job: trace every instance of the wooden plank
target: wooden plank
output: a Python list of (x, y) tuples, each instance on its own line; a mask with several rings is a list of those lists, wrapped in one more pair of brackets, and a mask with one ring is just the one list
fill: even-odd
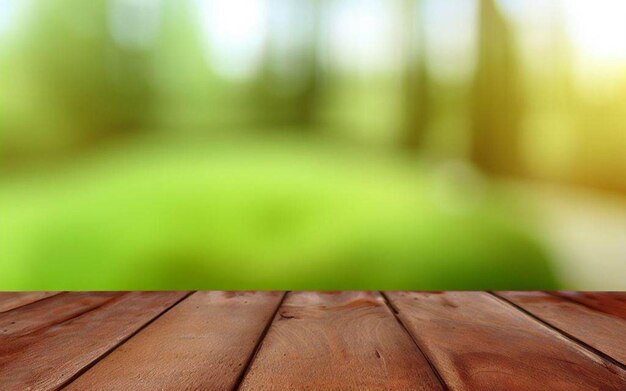
[(234, 387), (251, 356), (260, 337), (272, 318), (284, 294), (277, 292), (197, 292), (157, 320), (69, 385), (68, 390), (196, 390), (228, 390)]
[(94, 308), (90, 311), (58, 323), (54, 323), (26, 334), (4, 335), (0, 338), (0, 389), (13, 390), (45, 390), (58, 388), (92, 363), (107, 353), (147, 323), (186, 295), (184, 292), (133, 292), (117, 296), (100, 306)]
[(396, 320), (379, 293), (362, 292), (323, 293), (298, 292), (289, 294), (280, 309), (250, 369), (241, 386), (245, 390), (333, 389), (350, 390), (376, 389), (419, 390), (438, 390), (442, 388), (435, 374), (408, 334)]
[(0, 292), (0, 313), (8, 311), (43, 299), (52, 296), (59, 294), (61, 292)]
[(40, 329), (48, 327), (55, 324), (58, 324), (92, 310), (121, 295), (123, 293), (109, 292), (96, 292), (92, 293), (86, 292), (68, 292), (51, 297), (50, 299), (35, 302), (28, 305), (16, 308), (11, 311), (0, 314), (0, 342), (5, 337), (15, 337), (28, 334)]
[(626, 374), (622, 369), (590, 352), (499, 299), (485, 292), (453, 292), (429, 293), (389, 292), (388, 297), (397, 310), (398, 315), (438, 370), (450, 389), (461, 390), (626, 390)]
[[(546, 322), (611, 357), (622, 364), (626, 364), (626, 319), (614, 314), (619, 312), (613, 300), (608, 297), (597, 294), (592, 296), (574, 296), (577, 300), (589, 301), (587, 305), (542, 292), (498, 292), (498, 294)], [(603, 306), (602, 303), (609, 303), (609, 306)], [(623, 306), (626, 310), (626, 302)]]
[(549, 292), (550, 294), (565, 298), (601, 312), (611, 315), (619, 317), (626, 320), (626, 292), (586, 292), (563, 291), (559, 292)]

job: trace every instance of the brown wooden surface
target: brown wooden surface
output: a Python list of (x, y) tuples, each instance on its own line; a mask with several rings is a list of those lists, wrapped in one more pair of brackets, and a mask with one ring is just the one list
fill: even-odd
[(53, 325), (62, 323), (67, 320), (80, 316), (82, 314), (90, 311), (121, 295), (121, 293), (111, 292), (73, 292), (71, 293), (64, 293), (48, 300), (37, 301), (21, 307), (15, 308), (11, 312), (0, 313), (0, 340), (5, 341), (9, 338), (13, 338), (35, 332), (36, 331)]
[(196, 292), (142, 331), (132, 339), (101, 361), (67, 388), (71, 390), (154, 390), (162, 389), (175, 390), (227, 390), (232, 388), (245, 368), (264, 329), (271, 320), (284, 294), (277, 292), (245, 292), (235, 293), (213, 292)]
[[(626, 319), (618, 316), (613, 298), (610, 294), (588, 296), (581, 294), (582, 299), (591, 301), (581, 306), (578, 301), (563, 300), (560, 296), (541, 292), (497, 292), (501, 296), (526, 310), (544, 321), (626, 365), (626, 343), (615, 343), (626, 338)], [(601, 304), (610, 303), (605, 307)]]
[(325, 292), (196, 292), (190, 295), (185, 292), (30, 292), (0, 294), (0, 359), (0, 390), (224, 390), (228, 389), (267, 390), (369, 389), (376, 390), (626, 390), (625, 335), (626, 293), (581, 292)]
[[(67, 319), (61, 323), (51, 323), (44, 328), (25, 335), (4, 335), (0, 341), (0, 383), (2, 390), (43, 390), (54, 389), (62, 385), (90, 364), (113, 348), (185, 295), (179, 292), (148, 293), (140, 292), (132, 292), (117, 296), (103, 305), (71, 319)], [(48, 299), (51, 303), (59, 298), (63, 299), (62, 294)], [(45, 314), (37, 314), (37, 317), (45, 317)]]
[(58, 292), (0, 292), (0, 313), (32, 303), (54, 295), (58, 294)]
[(392, 292), (387, 295), (399, 312), (399, 316), (437, 368), (450, 388), (457, 390), (626, 390), (626, 375), (622, 369), (603, 360), (487, 293), (481, 292), (444, 292), (438, 293)]
[(626, 320), (626, 292), (581, 292), (563, 291), (561, 292), (548, 292), (551, 294), (558, 297), (567, 299), (576, 303), (601, 312), (611, 315), (619, 317)]
[(441, 389), (439, 382), (426, 361), (407, 333), (396, 320), (379, 293), (360, 292), (327, 293), (299, 292), (289, 294), (278, 313), (242, 385), (243, 390), (339, 389), (344, 390), (385, 389), (410, 390), (434, 390)]

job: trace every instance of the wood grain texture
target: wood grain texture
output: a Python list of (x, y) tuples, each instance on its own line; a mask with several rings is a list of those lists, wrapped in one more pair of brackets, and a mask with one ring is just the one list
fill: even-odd
[(59, 294), (59, 292), (0, 292), (0, 313), (8, 311), (43, 299), (49, 297)]
[(0, 313), (0, 342), (9, 337), (17, 337), (21, 335), (25, 335), (52, 325), (58, 324), (92, 310), (121, 295), (123, 293), (109, 292), (70, 292), (60, 294), (47, 300), (38, 301), (25, 306), (16, 308), (9, 312)]
[(279, 292), (196, 292), (157, 320), (69, 385), (68, 390), (227, 390), (233, 388), (250, 358), (263, 331), (271, 320), (284, 294)]
[(298, 292), (288, 294), (257, 354), (241, 386), (244, 390), (319, 390), (323, 389), (346, 390), (440, 390), (441, 386), (428, 364), (407, 333), (397, 321), (379, 293), (362, 292), (322, 293)]
[[(498, 294), (548, 323), (613, 358), (622, 364), (626, 364), (626, 319), (614, 314), (618, 309), (609, 296), (597, 294), (591, 296), (580, 295), (581, 299), (571, 301), (558, 296), (541, 292), (496, 292)], [(586, 305), (577, 301), (582, 299), (591, 301)], [(608, 308), (601, 304), (610, 303)]]
[(105, 354), (162, 312), (185, 296), (185, 292), (133, 292), (116, 296), (102, 305), (71, 318), (36, 329), (29, 333), (10, 334), (2, 336), (0, 343), (0, 390), (43, 390), (56, 389), (93, 362)]
[(623, 370), (593, 354), (492, 295), (481, 292), (455, 292), (427, 293), (389, 292), (388, 297), (399, 312), (399, 316), (427, 355), (432, 361), (449, 387), (455, 390), (616, 390), (626, 390), (626, 375)]
[(626, 320), (626, 292), (586, 292), (564, 291), (558, 292), (547, 292), (556, 296), (561, 297), (607, 314), (619, 317)]

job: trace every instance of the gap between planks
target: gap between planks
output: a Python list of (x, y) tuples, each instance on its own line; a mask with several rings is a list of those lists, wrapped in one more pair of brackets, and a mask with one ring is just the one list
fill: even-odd
[(253, 363), (256, 358), (258, 353), (262, 346), (263, 342), (276, 318), (286, 298), (290, 291), (285, 291), (272, 315), (269, 319), (257, 341), (252, 353), (249, 357), (243, 370), (238, 377), (233, 388), (235, 390), (239, 390)]
[(440, 383), (443, 389), (446, 391), (450, 389), (449, 387), (441, 375), (440, 372), (418, 342), (416, 338), (409, 330), (399, 316), (399, 309), (395, 307), (389, 299), (385, 292), (379, 290), (379, 292), (383, 298), (385, 303), (392, 314), (402, 329), (408, 334), (415, 345), (427, 362), (432, 371), (435, 375)]
[[(540, 317), (492, 291), (485, 291), (505, 305), (509, 306), (543, 326), (563, 337), (571, 343), (606, 362), (613, 364), (626, 371), (626, 366), (605, 353), (591, 346), (572, 335), (553, 325)], [(63, 389), (73, 382), (98, 363), (150, 325), (166, 313), (196, 292), (192, 291), (182, 297), (134, 332), (77, 372), (57, 388)], [(256, 343), (253, 351), (248, 358), (243, 370), (236, 381), (234, 389), (239, 389), (245, 378), (248, 374), (259, 352), (268, 333), (277, 317), (284, 302), (290, 292), (286, 290), (264, 328)], [(400, 326), (409, 336), (428, 364), (442, 386), (446, 390), (450, 389), (444, 380), (440, 372), (418, 342), (416, 338), (409, 330), (399, 316), (399, 311), (389, 299), (385, 292), (379, 291), (386, 305)], [(34, 301), (45, 300), (57, 294)]]
[[(19, 299), (15, 299), (18, 303), (17, 305), (9, 303), (7, 304), (0, 303), (0, 313), (10, 312), (19, 308), (39, 302), (59, 295), (68, 293), (64, 291), (59, 291), (55, 292), (47, 292), (50, 294), (45, 294), (32, 300), (28, 298), (22, 299), (21, 304)], [(21, 295), (22, 294), (28, 295), (29, 294), (33, 294), (36, 292), (0, 292), (0, 295), (5, 293)]]
[(188, 298), (190, 296), (197, 291), (190, 291), (178, 300), (166, 308), (150, 320), (116, 344), (100, 356), (82, 368), (55, 389), (60, 390), (65, 388), (75, 381), (86, 372), (108, 356), (114, 351), (123, 345), (166, 313)]
[[(258, 340), (254, 350), (249, 359), (244, 369), (240, 375), (233, 390), (239, 390), (244, 380), (248, 374), (259, 352), (268, 333), (279, 314), (279, 312), (290, 291), (286, 291), (269, 321)], [(441, 385), (444, 391), (450, 390), (447, 384), (446, 384), (438, 370), (417, 342), (415, 338), (407, 328), (398, 316), (399, 311), (389, 300), (385, 293), (382, 291), (378, 291), (381, 295), (388, 309), (404, 332), (407, 333), (420, 353), (424, 358), (432, 371)]]
[[(62, 324), (73, 320), (89, 313), (95, 311), (108, 304), (110, 304), (122, 298), (122, 297), (128, 293), (124, 293), (117, 296), (113, 296), (99, 304), (95, 306), (87, 308), (83, 311), (78, 312), (67, 318), (59, 319), (58, 322), (54, 322), (46, 325), (45, 328), (47, 328)], [(69, 292), (64, 292), (67, 293)], [(35, 331), (37, 330), (32, 330)]]
[(269, 331), (257, 356), (242, 383), (240, 389), (359, 389), (413, 389), (444, 390), (443, 386), (418, 348), (398, 323), (379, 291), (304, 291), (290, 293), (286, 298)]
[[(492, 291), (485, 291), (504, 304), (513, 308), (523, 316), (527, 316), (543, 326), (556, 333), (580, 348), (604, 361), (607, 361), (625, 370), (626, 367), (618, 361), (601, 351), (591, 346), (570, 334), (544, 320), (538, 316), (534, 314)], [(425, 352), (418, 342), (416, 338), (409, 330), (399, 316), (399, 311), (389, 299), (385, 292), (379, 291), (386, 305), (400, 326), (410, 337), (413, 342), (428, 364), (445, 391), (450, 389), (443, 378), (440, 372), (431, 359)], [(263, 344), (264, 340), (276, 319), (279, 311), (290, 292), (285, 292), (274, 312), (272, 316), (266, 325), (256, 344), (253, 352), (250, 356), (236, 382), (235, 389), (240, 389), (241, 385), (249, 372)]]
[[(626, 370), (626, 366), (614, 358), (581, 340), (573, 335), (550, 323), (542, 318), (517, 304), (493, 291), (485, 291), (504, 304), (510, 306), (533, 320), (541, 325), (558, 334), (575, 345), (591, 354), (596, 356), (601, 360), (615, 365), (623, 370)], [(581, 304), (571, 301), (570, 302), (580, 305)]]

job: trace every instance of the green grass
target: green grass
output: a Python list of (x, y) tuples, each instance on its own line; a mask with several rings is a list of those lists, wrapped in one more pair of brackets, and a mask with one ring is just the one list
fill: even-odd
[(417, 162), (317, 143), (286, 141), (202, 143), (194, 146), (171, 145), (131, 147), (90, 159), (71, 169), (4, 179), (0, 185), (0, 290), (46, 289), (501, 289), (554, 288), (558, 286), (544, 251), (502, 196), (486, 185), (461, 177), (461, 182), (432, 173)]

